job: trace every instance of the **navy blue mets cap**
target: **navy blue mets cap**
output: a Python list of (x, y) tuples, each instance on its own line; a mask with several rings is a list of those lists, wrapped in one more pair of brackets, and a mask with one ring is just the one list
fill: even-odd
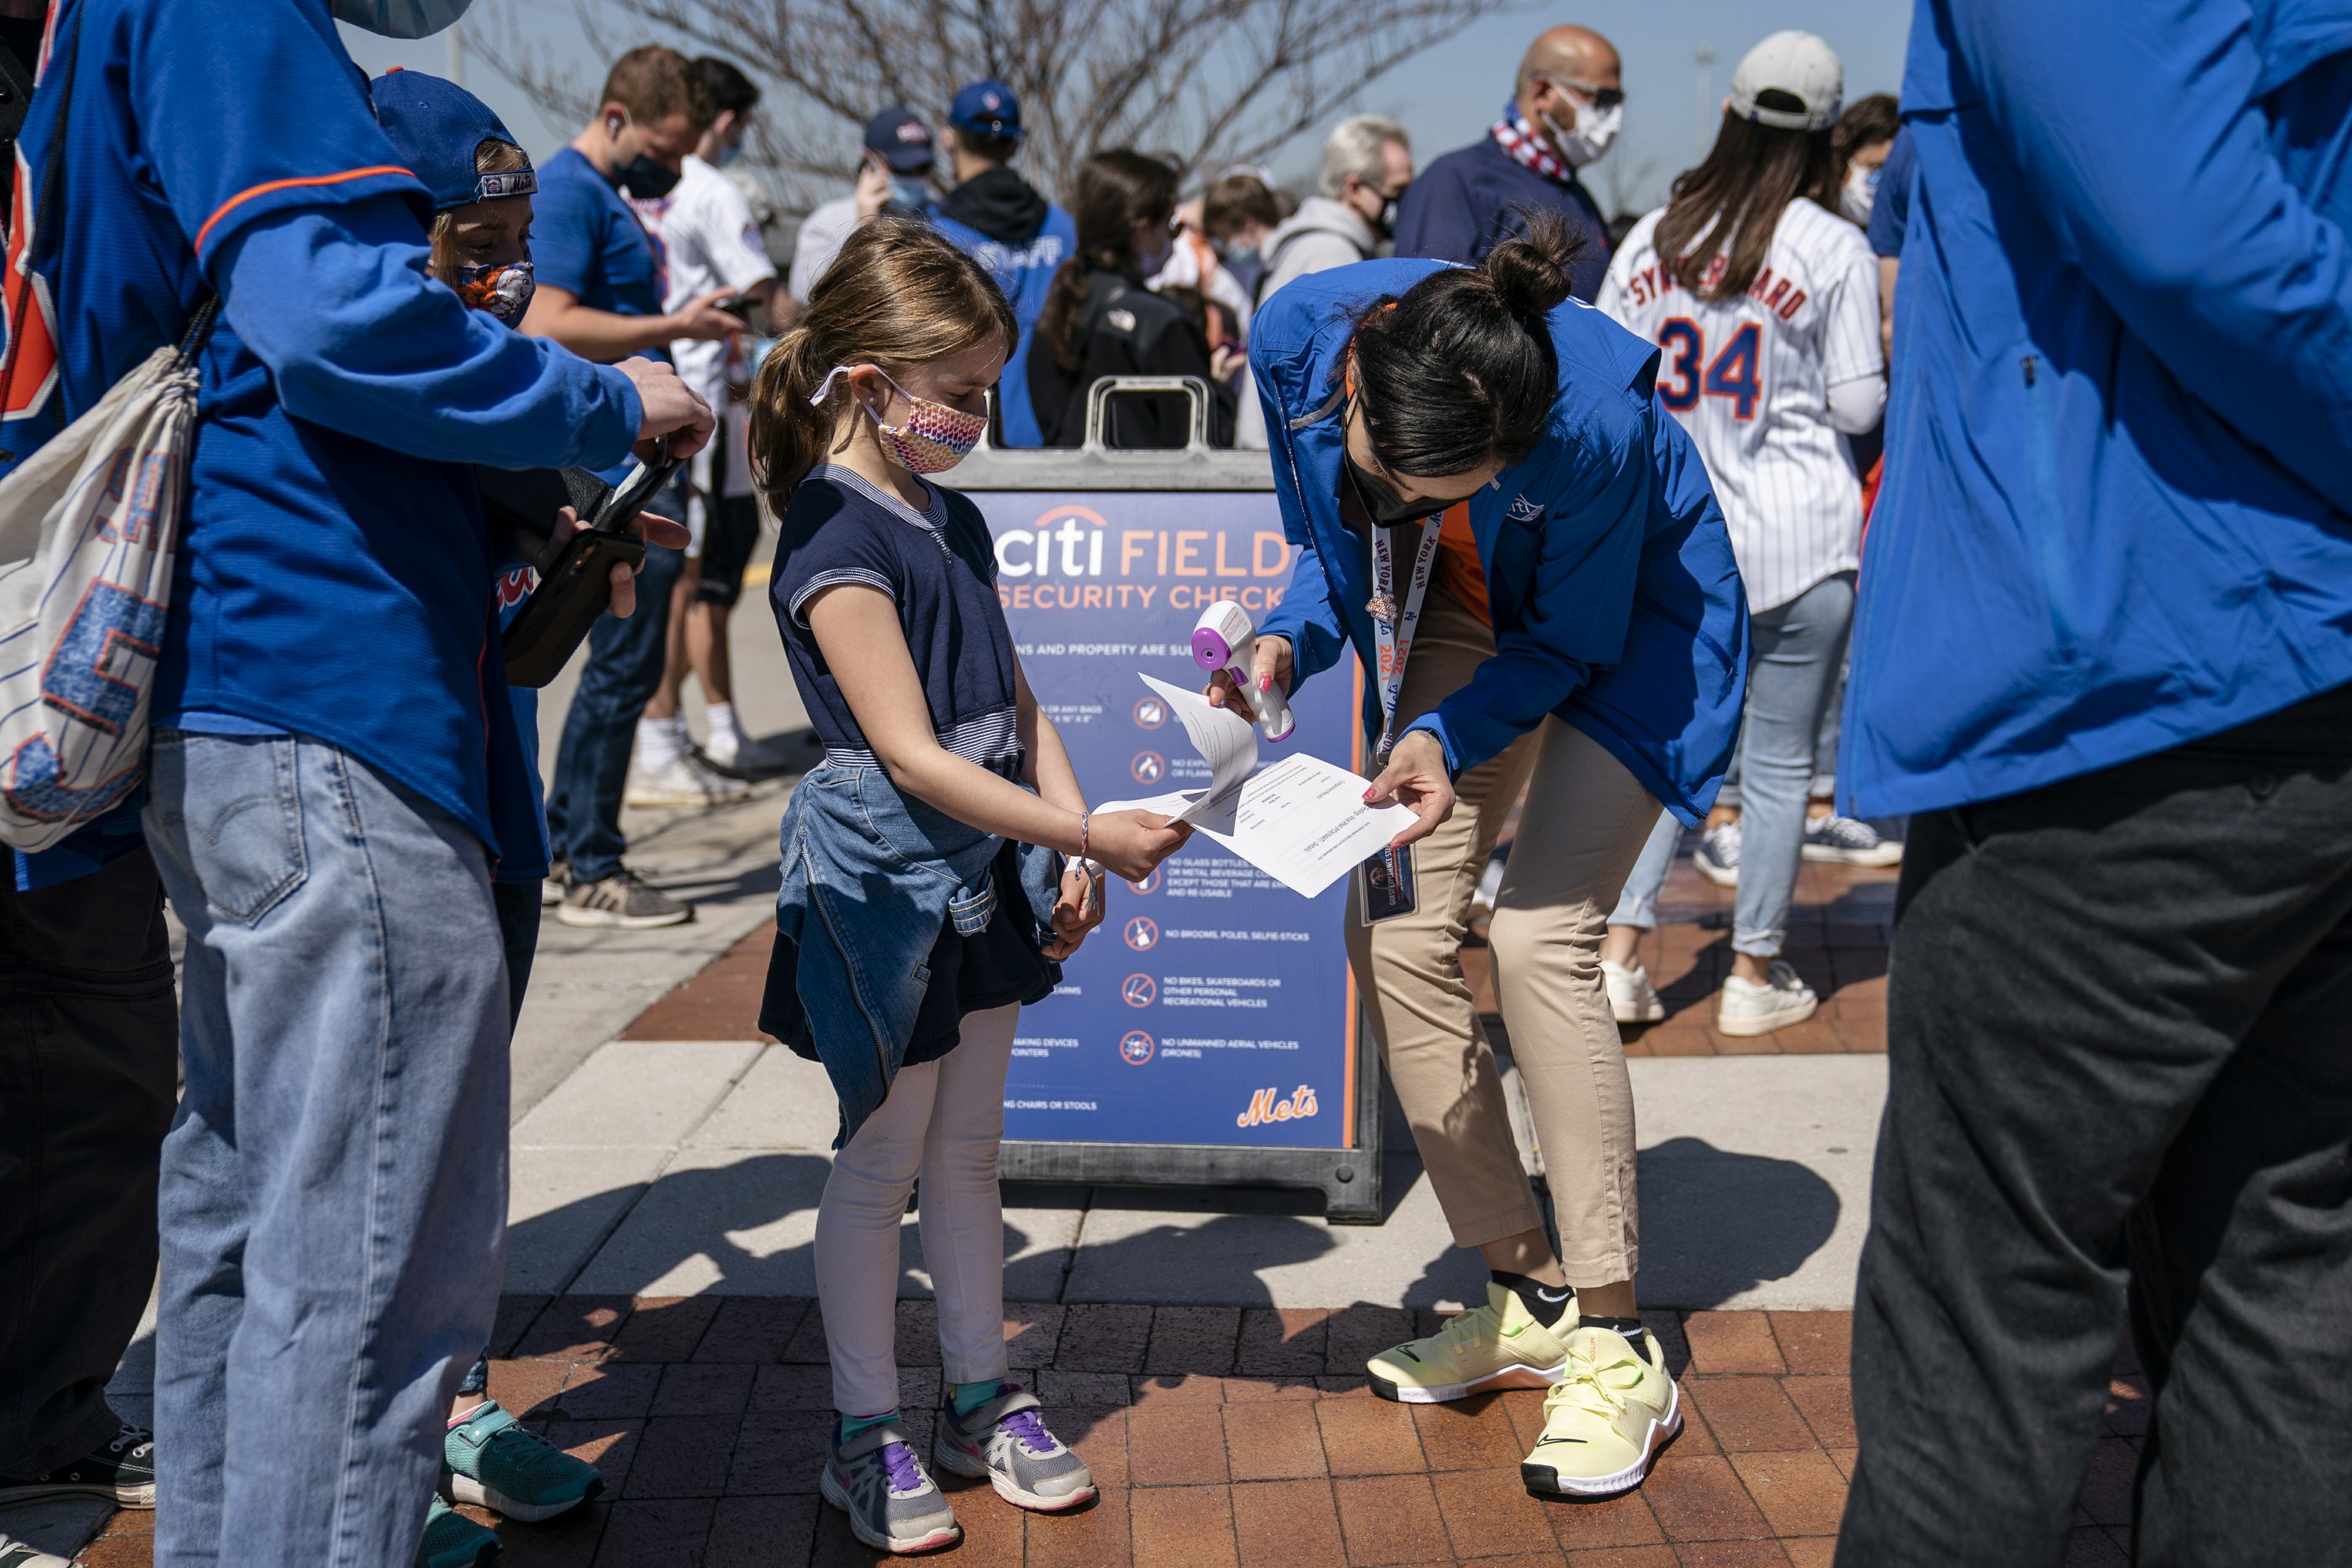
[(927, 172), (934, 165), (934, 146), (932, 133), (921, 117), (902, 107), (893, 107), (874, 117), (866, 126), (864, 146), (881, 158), (895, 174), (910, 174)]
[(456, 83), (422, 72), (395, 68), (370, 83), (378, 122), (407, 168), (428, 188), (436, 212), (480, 201), (536, 192), (536, 176), (528, 162), (519, 170), (483, 174), (476, 168), (477, 147), (484, 140), (496, 140), (520, 147), (519, 142), (485, 103)]

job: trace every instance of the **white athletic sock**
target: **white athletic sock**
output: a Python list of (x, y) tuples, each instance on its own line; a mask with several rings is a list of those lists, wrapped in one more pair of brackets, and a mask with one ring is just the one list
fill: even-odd
[(722, 736), (738, 744), (746, 738), (738, 722), (731, 702), (714, 702), (706, 704), (706, 712), (709, 731), (714, 742)]
[(656, 775), (667, 770), (685, 755), (688, 743), (687, 728), (683, 716), (666, 719), (641, 718), (636, 727), (635, 739), (639, 771), (647, 775)]

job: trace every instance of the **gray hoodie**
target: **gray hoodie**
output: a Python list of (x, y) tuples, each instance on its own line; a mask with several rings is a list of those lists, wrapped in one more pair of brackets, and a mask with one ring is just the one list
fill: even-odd
[[(1373, 255), (1379, 240), (1368, 224), (1357, 213), (1336, 199), (1318, 195), (1306, 198), (1295, 214), (1274, 230), (1260, 247), (1266, 268), (1256, 299), (1261, 305), (1284, 286), (1300, 277), (1365, 260)], [(1268, 445), (1262, 409), (1255, 396), (1244, 396), (1236, 425), (1235, 446), (1264, 450)]]

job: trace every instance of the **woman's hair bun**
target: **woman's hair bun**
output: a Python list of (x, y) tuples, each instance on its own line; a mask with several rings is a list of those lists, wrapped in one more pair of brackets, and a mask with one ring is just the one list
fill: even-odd
[(1517, 210), (1523, 227), (1519, 236), (1498, 244), (1478, 266), (1500, 301), (1512, 314), (1528, 320), (1539, 320), (1571, 294), (1571, 268), (1581, 247), (1580, 237), (1572, 233), (1563, 215), (1552, 210), (1522, 208)]

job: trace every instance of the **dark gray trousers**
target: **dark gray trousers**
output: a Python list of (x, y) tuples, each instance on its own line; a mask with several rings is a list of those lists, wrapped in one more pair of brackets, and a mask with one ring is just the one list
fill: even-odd
[(113, 1436), (119, 1425), (103, 1394), (135, 1330), (155, 1279), (158, 1254), (156, 1204), (160, 1147), (174, 1110), (178, 1035), (173, 978), (157, 871), (143, 847), (83, 879), (25, 894), (15, 890), (12, 858), (0, 851), (0, 1477), (31, 1478), (82, 1457)]
[(2139, 1561), (2184, 1568), (2339, 1561), (2352, 1537), (2352, 687), (2221, 735), (2014, 797), (1914, 818), (1898, 899), (1888, 998), (1890, 1079), (1854, 1322), (1854, 1398), (1861, 1449), (1836, 1560), (1838, 1564), (2059, 1565), (2095, 1439), (2127, 1292), (2137, 1352), (2157, 1394), (2136, 1499)]

